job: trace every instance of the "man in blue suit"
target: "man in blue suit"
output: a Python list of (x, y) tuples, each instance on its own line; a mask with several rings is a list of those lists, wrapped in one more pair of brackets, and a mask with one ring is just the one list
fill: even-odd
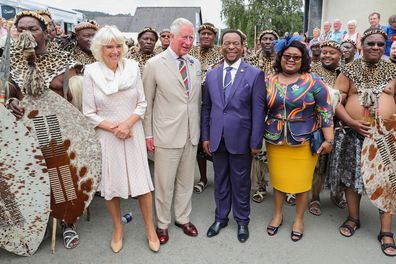
[(212, 237), (218, 234), (221, 228), (227, 226), (229, 213), (232, 207), (234, 218), (238, 225), (238, 241), (245, 242), (249, 236), (248, 228), (250, 209), (250, 190), (251, 186), (250, 173), (252, 157), (258, 154), (261, 148), (264, 131), (264, 124), (266, 109), (266, 92), (264, 80), (264, 74), (261, 70), (246, 63), (241, 59), (243, 52), (243, 36), (239, 30), (228, 30), (221, 36), (221, 47), (224, 58), (224, 62), (207, 73), (205, 82), (201, 118), (201, 136), (204, 150), (208, 155), (212, 155), (215, 175), (215, 200), (216, 204), (215, 221), (208, 229), (207, 236)]

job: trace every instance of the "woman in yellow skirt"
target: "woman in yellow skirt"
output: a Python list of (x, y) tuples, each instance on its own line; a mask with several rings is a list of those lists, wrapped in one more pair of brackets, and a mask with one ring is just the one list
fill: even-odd
[[(267, 233), (271, 236), (275, 235), (283, 221), (283, 203), (285, 199), (285, 193), (296, 193), (296, 212), (290, 238), (295, 241), (302, 239), (304, 227), (303, 223), (304, 213), (308, 203), (309, 193), (312, 186), (312, 181), (314, 170), (319, 154), (325, 154), (331, 151), (334, 137), (332, 127), (333, 123), (332, 119), (333, 115), (330, 100), (330, 95), (328, 89), (318, 76), (310, 73), (310, 58), (305, 45), (293, 38), (288, 40), (282, 40), (276, 44), (277, 54), (274, 66), (275, 74), (267, 77), (266, 81), (268, 114), (265, 126), (266, 126), (265, 137), (267, 149), (268, 161), (271, 183), (274, 190), (274, 202), (275, 208), (273, 217), (267, 228)], [(316, 153), (312, 154), (309, 142), (310, 134), (317, 129), (321, 129), (325, 139)]]

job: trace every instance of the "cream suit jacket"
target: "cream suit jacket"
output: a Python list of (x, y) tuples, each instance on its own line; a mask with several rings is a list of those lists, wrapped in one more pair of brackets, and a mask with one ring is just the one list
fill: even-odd
[(143, 82), (147, 103), (147, 107), (143, 123), (146, 137), (153, 137), (155, 146), (165, 148), (182, 148), (186, 143), (189, 134), (192, 145), (198, 145), (200, 134), (201, 83), (201, 66), (198, 60), (191, 56), (187, 55), (187, 67), (190, 86), (190, 91), (188, 95), (175, 60), (169, 50), (165, 51), (148, 60), (143, 71)]

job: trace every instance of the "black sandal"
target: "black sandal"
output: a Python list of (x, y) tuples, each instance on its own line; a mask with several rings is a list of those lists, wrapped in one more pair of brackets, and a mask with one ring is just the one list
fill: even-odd
[[(345, 220), (343, 224), (339, 227), (339, 230), (340, 234), (346, 237), (350, 237), (354, 234), (356, 230), (360, 228), (360, 220), (358, 219), (356, 219), (350, 216), (348, 216), (347, 220)], [(345, 228), (349, 230), (350, 234), (348, 235), (345, 234), (341, 232), (341, 228)], [(355, 224), (355, 226), (351, 226), (351, 225), (346, 223), (351, 222)]]
[(292, 231), (291, 234), (291, 239), (293, 242), (297, 242), (297, 241), (301, 240), (302, 236), (303, 238), (303, 233), (301, 232), (296, 231)]
[(273, 236), (276, 235), (279, 229), (283, 222), (283, 218), (281, 222), (278, 226), (276, 226), (268, 225), (267, 228), (267, 233), (269, 236)]
[[(396, 249), (395, 242), (393, 236), (394, 234), (391, 232), (380, 232), (377, 238), (378, 238), (378, 240), (381, 244), (381, 249), (382, 251), (385, 255), (393, 257), (396, 256), (396, 254), (389, 254), (385, 252), (386, 249), (391, 248)], [(385, 237), (391, 237), (393, 239), (393, 243), (383, 243), (382, 240)]]

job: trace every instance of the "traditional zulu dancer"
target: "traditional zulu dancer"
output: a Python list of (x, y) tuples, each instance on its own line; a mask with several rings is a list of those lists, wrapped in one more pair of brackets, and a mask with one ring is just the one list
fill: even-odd
[(154, 28), (149, 27), (145, 27), (138, 35), (138, 47), (134, 47), (128, 51), (127, 58), (136, 60), (139, 64), (139, 66), (141, 74), (143, 73), (143, 69), (145, 65), (148, 60), (156, 55), (154, 51), (155, 44), (158, 39), (158, 35)]
[(198, 59), (201, 63), (202, 73), (201, 77), (204, 82), (205, 76), (207, 71), (211, 69), (213, 65), (217, 64), (223, 58), (220, 47), (214, 45), (216, 38), (217, 34), (217, 30), (212, 23), (207, 22), (201, 25), (198, 30), (199, 36), (199, 46), (194, 46), (190, 52), (190, 56), (191, 55)]
[(263, 71), (264, 71), (266, 75), (274, 74), (273, 64), (275, 60), (275, 56), (276, 54), (274, 48), (274, 41), (278, 40), (279, 38), (278, 34), (272, 30), (264, 30), (259, 37), (261, 48), (257, 53), (252, 56), (248, 57), (244, 60), (254, 66), (259, 67)]
[(322, 64), (320, 58), (321, 53), (320, 42), (315, 42), (310, 46), (311, 56), (311, 60), (312, 58), (311, 65), (311, 71), (314, 72), (318, 69), (316, 68), (321, 68), (322, 66)]
[[(11, 73), (10, 106), (14, 115), (18, 118), (22, 118), (22, 122), (27, 126), (34, 129), (49, 170), (52, 189), (51, 196), (51, 212), (54, 217), (62, 221), (64, 244), (66, 248), (73, 248), (78, 245), (79, 237), (75, 229), (74, 223), (91, 201), (93, 192), (96, 188), (100, 170), (100, 146), (94, 135), (94, 131), (88, 125), (84, 117), (73, 107), (69, 106), (62, 97), (71, 99), (71, 95), (65, 88), (65, 77), (75, 75), (74, 67), (76, 63), (67, 52), (61, 50), (47, 49), (47, 23), (43, 17), (32, 11), (23, 11), (16, 16), (16, 26), (20, 35), (19, 42), (11, 49)], [(61, 167), (52, 166), (57, 158), (51, 156), (56, 152), (58, 156), (63, 158)], [(85, 162), (86, 155), (94, 155), (90, 158), (99, 158), (87, 166)], [(67, 139), (63, 142), (63, 131), (69, 129), (68, 135), (71, 139)], [(87, 154), (80, 148), (86, 148)], [(66, 119), (74, 120), (68, 123)], [(45, 115), (46, 110), (49, 114)], [(67, 197), (62, 196), (66, 193)], [(56, 95), (53, 91), (61, 96)], [(63, 147), (59, 145), (63, 143)]]
[(8, 86), (10, 70), (10, 54), (11, 38), (8, 34), (5, 44), (0, 65), (0, 158), (0, 247), (18, 255), (29, 256), (35, 253), (43, 238), (50, 212), (50, 194), (49, 177), (46, 165), (41, 152), (36, 141), (31, 135), (30, 131), (14, 118), (3, 105), (8, 94)]
[(81, 112), (82, 108), (82, 87), (83, 79), (82, 75), (84, 71), (86, 65), (93, 63), (96, 61), (90, 49), (91, 41), (98, 29), (98, 24), (94, 21), (90, 21), (78, 23), (75, 27), (75, 34), (65, 39), (61, 42), (60, 47), (65, 50), (70, 52), (71, 56), (79, 65), (76, 69), (78, 74), (70, 78), (69, 83), (69, 87), (73, 97), (72, 104), (77, 107)]
[[(47, 23), (42, 16), (33, 11), (22, 11), (16, 18), (15, 24), (19, 33), (30, 30), (37, 44), (34, 50), (36, 57), (35, 63), (40, 69), (47, 86), (56, 93), (63, 97), (65, 96), (64, 92), (63, 83), (64, 79), (65, 65), (70, 65), (69, 77), (76, 74), (74, 67), (77, 63), (71, 58), (70, 54), (64, 51), (57, 49), (55, 53), (53, 49), (49, 50), (47, 46)], [(16, 45), (13, 45), (11, 49), (11, 74), (10, 101), (17, 102), (17, 99), (23, 97), (21, 89), (25, 80), (25, 76), (29, 69), (29, 65), (25, 61), (23, 50)], [(24, 111), (18, 111), (18, 103), (11, 103), (13, 113), (18, 118), (22, 117)], [(66, 94), (66, 98), (70, 101), (72, 100), (72, 96), (69, 90)]]
[(336, 80), (339, 73), (339, 69), (342, 55), (342, 52), (340, 44), (334, 41), (325, 41), (320, 43), (320, 51), (321, 49), (320, 58), (320, 67), (315, 67), (312, 71), (319, 75), (325, 84), (329, 87), (334, 89)]
[(75, 48), (71, 50), (71, 54), (74, 60), (78, 62), (79, 64), (84, 66), (88, 64), (94, 63), (96, 60), (92, 54), (90, 47), (92, 39), (97, 31), (99, 26), (95, 21), (90, 21), (86, 22), (81, 22), (75, 26), (76, 42)]
[(55, 24), (53, 21), (51, 13), (46, 9), (42, 10), (33, 11), (35, 12), (44, 18), (47, 23), (48, 36), (47, 41), (47, 49), (51, 50), (51, 49), (55, 48), (56, 50), (59, 46), (56, 41), (55, 41), (57, 37), (56, 33), (56, 29)]
[(342, 66), (346, 64), (348, 64), (354, 61), (356, 52), (357, 52), (357, 48), (356, 44), (353, 40), (349, 39), (348, 39), (341, 42), (341, 48), (343, 55)]
[[(344, 102), (336, 107), (336, 114), (343, 124), (335, 131), (335, 148), (330, 158), (329, 184), (333, 193), (345, 188), (349, 216), (341, 226), (339, 230), (342, 235), (348, 237), (352, 236), (356, 230), (360, 228), (359, 211), (361, 195), (365, 190), (365, 186), (370, 187), (372, 182), (384, 181), (386, 174), (374, 173), (375, 167), (387, 168), (389, 175), (388, 179), (393, 183), (383, 187), (374, 195), (368, 195), (371, 200), (382, 198), (388, 204), (394, 204), (395, 189), (391, 190), (395, 180), (395, 145), (394, 140), (378, 146), (371, 146), (369, 153), (362, 151), (363, 142), (381, 132), (372, 133), (373, 128), (369, 127), (375, 117), (375, 124), (379, 120), (391, 119), (396, 112), (395, 96), (396, 74), (396, 66), (382, 59), (384, 52), (387, 36), (383, 30), (374, 28), (365, 31), (362, 38), (363, 57), (343, 67), (336, 83), (336, 88), (340, 90)], [(381, 228), (378, 237), (383, 252), (389, 256), (396, 256), (396, 248), (391, 231), (392, 221), (391, 211), (380, 211), (380, 218)], [(367, 168), (361, 167), (361, 159), (364, 166), (365, 158), (367, 154), (373, 159), (377, 147), (383, 156), (381, 161)], [(372, 171), (371, 177), (364, 181), (362, 175), (367, 170)], [(394, 166), (387, 167), (387, 162)], [(386, 196), (381, 198), (382, 194)]]
[(160, 39), (161, 45), (156, 47), (154, 51), (154, 53), (158, 54), (166, 50), (168, 47), (170, 43), (170, 30), (168, 29), (163, 29), (160, 33)]
[[(209, 70), (223, 58), (220, 48), (214, 44), (217, 34), (217, 30), (212, 23), (205, 23), (200, 26), (198, 30), (199, 36), (199, 46), (193, 47), (190, 54), (199, 60), (201, 64), (201, 72), (202, 87), (203, 87), (207, 71)], [(212, 160), (211, 157), (205, 154), (202, 148), (202, 144), (200, 142), (198, 149), (197, 156), (197, 160), (200, 174), (200, 178), (199, 182), (195, 184), (193, 189), (195, 193), (200, 193), (204, 191), (208, 184), (206, 166), (207, 168), (207, 160)]]
[[(260, 68), (265, 74), (267, 76), (274, 73), (273, 64), (275, 60), (275, 56), (274, 41), (278, 40), (279, 38), (278, 34), (272, 30), (264, 30), (260, 35), (258, 39), (261, 46), (257, 53), (246, 58), (245, 61), (256, 67)], [(251, 178), (252, 176), (252, 187), (256, 190), (252, 197), (252, 201), (259, 203), (263, 201), (266, 194), (266, 187), (267, 183), (265, 179), (265, 175), (268, 174), (268, 170), (266, 156), (265, 142), (263, 142), (263, 148), (259, 155), (256, 156), (252, 161)]]
[[(316, 73), (330, 89), (332, 97), (333, 110), (338, 103), (340, 98), (339, 93), (335, 94), (336, 90), (334, 90), (336, 80), (339, 73), (339, 69), (342, 56), (342, 52), (340, 44), (334, 41), (328, 40), (330, 41), (324, 41), (320, 43), (320, 48), (321, 52), (320, 57), (321, 65), (313, 68), (312, 72)], [(321, 215), (320, 194), (324, 186), (327, 174), (328, 155), (320, 155), (318, 161), (314, 174), (312, 186), (312, 198), (309, 204), (308, 209), (310, 213), (317, 216)], [(341, 208), (346, 208), (346, 201), (342, 199), (343, 193), (336, 193), (335, 197), (332, 194), (332, 199), (337, 206)]]

